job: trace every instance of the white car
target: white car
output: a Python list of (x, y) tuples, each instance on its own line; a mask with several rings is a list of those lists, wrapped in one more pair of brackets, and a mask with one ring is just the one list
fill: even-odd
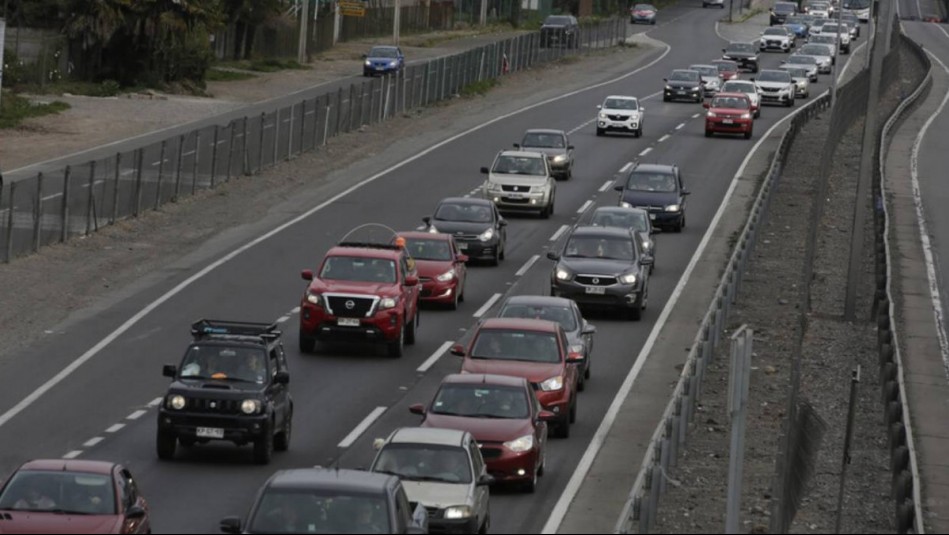
[(785, 70), (762, 70), (753, 81), (761, 97), (761, 104), (769, 103), (780, 104), (789, 107), (794, 105), (796, 90), (796, 86), (789, 72)]
[(723, 10), (725, 6), (725, 0), (703, 0), (703, 8), (708, 8), (706, 7), (713, 6), (718, 7)]
[(787, 65), (783, 65), (778, 69), (784, 70), (790, 73), (796, 87), (796, 98), (808, 99), (810, 95), (809, 91), (810, 81), (807, 70), (803, 67)]
[(838, 35), (839, 30), (840, 43), (841, 51), (845, 53), (849, 53), (851, 45), (851, 36), (849, 27), (845, 24), (841, 24), (838, 31), (838, 24), (835, 22), (827, 22), (820, 29), (819, 35)]
[(784, 65), (801, 67), (806, 69), (811, 82), (814, 83), (818, 81), (818, 66), (816, 58), (810, 56), (792, 55), (782, 62), (781, 66), (786, 66)]
[(697, 64), (689, 66), (689, 70), (694, 70), (699, 72), (701, 77), (702, 82), (704, 82), (704, 92), (706, 97), (710, 97), (716, 95), (721, 89), (722, 80), (717, 66), (709, 64)]
[(544, 153), (528, 151), (500, 151), (491, 168), (483, 167), (480, 172), (489, 176), (483, 186), (484, 199), (492, 200), (500, 211), (526, 211), (537, 212), (545, 219), (553, 215), (556, 196), (556, 182), (552, 175), (548, 158)]
[(746, 94), (751, 101), (755, 119), (760, 117), (760, 111), (761, 99), (757, 87), (753, 82), (744, 80), (731, 80), (724, 83), (721, 93), (741, 93)]
[[(827, 45), (832, 48), (838, 48), (838, 41), (836, 35), (814, 35), (809, 37), (808, 44), (818, 44)], [(846, 52), (839, 50), (840, 55)]]
[(828, 74), (832, 72), (832, 67), (835, 61), (833, 46), (824, 44), (810, 43), (800, 48), (795, 55), (814, 57), (817, 61), (818, 69), (819, 73), (824, 74)]
[(632, 133), (637, 137), (642, 137), (645, 109), (639, 103), (637, 97), (615, 95), (606, 97), (602, 105), (597, 105), (598, 111), (596, 122), (596, 135), (601, 136), (610, 131), (616, 131)]
[(767, 28), (764, 30), (759, 40), (759, 48), (761, 51), (774, 50), (778, 50), (788, 54), (794, 45), (794, 37), (785, 26), (776, 26)]

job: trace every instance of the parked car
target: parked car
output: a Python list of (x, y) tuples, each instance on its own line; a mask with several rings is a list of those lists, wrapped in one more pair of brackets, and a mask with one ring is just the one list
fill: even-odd
[(457, 310), (460, 303), (464, 301), (467, 276), (466, 264), (470, 258), (459, 250), (454, 238), (448, 234), (421, 232), (404, 232), (399, 235), (405, 240), (408, 253), (414, 261), (418, 272), (422, 288), (420, 294), (422, 302), (449, 306), (453, 310)]
[(520, 143), (514, 143), (514, 149), (520, 150), (540, 152), (546, 155), (553, 177), (568, 180), (572, 177), (572, 171), (574, 164), (574, 146), (570, 142), (568, 134), (562, 130), (544, 129), (531, 129), (525, 133)]
[(637, 137), (642, 137), (645, 109), (640, 104), (638, 98), (630, 96), (613, 95), (607, 97), (601, 105), (597, 106), (598, 112), (596, 120), (596, 135), (601, 136), (609, 132), (625, 132), (632, 133)]
[(403, 484), (397, 476), (343, 469), (307, 468), (280, 471), (271, 476), (260, 489), (252, 506), (244, 521), (239, 517), (227, 517), (220, 522), (220, 531), (228, 534), (251, 533), (315, 533), (364, 534), (368, 533), (405, 534), (423, 534), (429, 532), (429, 519), (425, 509), (422, 505), (411, 506)]
[(151, 533), (150, 514), (148, 503), (141, 494), (134, 478), (126, 467), (109, 462), (57, 459), (53, 460), (34, 460), (21, 465), (7, 480), (0, 491), (0, 533), (66, 533), (89, 534)]
[(438, 391), (429, 405), (415, 404), (410, 407), (411, 412), (424, 417), (420, 427), (450, 429), (470, 432), (477, 442), (488, 472), (498, 483), (517, 485), (530, 494), (535, 491), (539, 478), (545, 471), (548, 430), (547, 422), (556, 419), (556, 415), (543, 409), (530, 383), (522, 377), (484, 374), (452, 374), (444, 378)]
[(571, 15), (550, 15), (545, 20), (540, 30), (541, 48), (547, 48), (554, 47), (575, 49), (579, 47), (580, 28), (577, 18)]
[(495, 267), (505, 258), (507, 239), (507, 222), (500, 214), (494, 202), (485, 199), (465, 198), (448, 198), (439, 202), (432, 216), (423, 218), (423, 222), (427, 225), (427, 232), (435, 234), (442, 233), (452, 235), (460, 251), (472, 260), (486, 259)]
[(400, 47), (394, 46), (375, 46), (367, 54), (363, 55), (364, 62), (363, 73), (364, 76), (372, 76), (390, 74), (397, 72), (404, 68), (405, 64), (405, 57)]
[(481, 173), (488, 176), (482, 187), (484, 198), (493, 202), (500, 211), (537, 212), (544, 220), (554, 215), (557, 187), (546, 155), (540, 152), (522, 150), (524, 151), (502, 151), (498, 153), (491, 167), (481, 167)]
[(701, 74), (697, 71), (685, 69), (677, 69), (672, 72), (669, 77), (664, 79), (665, 85), (663, 93), (663, 101), (668, 102), (676, 100), (689, 100), (697, 103), (702, 102), (704, 95), (704, 84), (701, 77)]
[(685, 208), (686, 198), (691, 193), (685, 189), (678, 165), (646, 164), (641, 163), (633, 167), (626, 176), (621, 177), (622, 183), (614, 189), (620, 193), (619, 205), (625, 207), (637, 207), (647, 210), (654, 225), (663, 228), (670, 228), (677, 233), (681, 232), (686, 224)]
[(409, 502), (425, 506), (429, 519), (429, 526), (431, 531), (458, 533), (487, 533), (490, 527), (490, 497), (488, 487), (495, 480), (487, 472), (478, 444), (469, 432), (449, 429), (416, 428), (400, 428), (391, 433), (388, 438), (377, 442), (378, 451), (369, 471), (375, 473), (394, 475), (400, 478)]
[(630, 23), (633, 24), (644, 23), (653, 25), (656, 23), (658, 11), (657, 8), (649, 4), (637, 4), (630, 9)]
[(709, 109), (706, 115), (705, 130), (705, 137), (711, 137), (716, 133), (743, 134), (746, 140), (753, 136), (753, 113), (750, 99), (744, 93), (721, 93), (705, 105)]

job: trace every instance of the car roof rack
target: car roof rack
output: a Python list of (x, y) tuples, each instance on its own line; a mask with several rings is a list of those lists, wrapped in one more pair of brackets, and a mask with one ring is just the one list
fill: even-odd
[(374, 223), (370, 223), (355, 228), (344, 236), (337, 246), (342, 247), (365, 248), (399, 251), (403, 249), (399, 244), (399, 235), (396, 231), (389, 227), (384, 225)]
[(191, 327), (191, 334), (196, 341), (213, 339), (228, 340), (258, 341), (263, 340), (268, 341), (278, 339), (282, 334), (276, 323), (258, 323), (202, 319), (193, 323)]

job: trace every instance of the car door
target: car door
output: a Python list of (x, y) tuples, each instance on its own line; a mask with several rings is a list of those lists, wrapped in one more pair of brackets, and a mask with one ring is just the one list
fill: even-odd
[(288, 413), (287, 389), (285, 385), (275, 383), (275, 378), (280, 369), (279, 356), (277, 346), (273, 346), (268, 352), (270, 376), (268, 380), (267, 396), (272, 404), (274, 415), (274, 424), (277, 429), (282, 429), (286, 424)]
[(416, 318), (419, 299), (419, 295), (421, 288), (421, 284), (411, 287), (405, 286), (405, 281), (409, 276), (419, 278), (414, 265), (410, 267), (407, 253), (403, 253), (400, 258), (400, 264), (402, 291), (406, 296), (406, 306), (407, 318)]
[(458, 248), (453, 236), (449, 236), (449, 242), (454, 265), (454, 269), (458, 280), (457, 292), (461, 292), (465, 286), (467, 274), (467, 270), (466, 263), (461, 261), (459, 258), (462, 254), (458, 249)]
[(589, 325), (583, 316), (582, 312), (576, 302), (571, 301), (571, 306), (573, 313), (580, 328), (581, 335), (584, 341), (587, 353), (588, 360), (593, 351), (593, 335), (591, 334), (584, 333), (584, 331)]
[(535, 435), (535, 439), (538, 443), (541, 456), (543, 459), (546, 448), (548, 436), (548, 423), (540, 418), (540, 414), (543, 409), (539, 401), (533, 388), (528, 384), (526, 390), (530, 401), (532, 413), (533, 427)]
[(577, 393), (577, 387), (579, 380), (579, 371), (580, 365), (568, 363), (566, 360), (570, 352), (569, 342), (563, 329), (558, 324), (558, 336), (564, 358), (565, 373), (568, 378), (568, 382), (572, 385), (573, 391)]
[[(114, 476), (116, 478), (119, 490), (120, 514), (125, 517), (124, 523), (128, 533), (151, 533), (147, 504), (140, 494), (135, 481), (130, 472), (126, 468), (117, 467)], [(145, 515), (136, 515), (137, 510), (144, 511)]]
[[(275, 385), (278, 387), (277, 394), (281, 409), (281, 413), (285, 419), (292, 418), (292, 397), (290, 394), (289, 385)], [(289, 374), (289, 369), (286, 354), (283, 345), (279, 343), (276, 349), (276, 370), (279, 372), (284, 372)]]
[(489, 506), (490, 492), (488, 486), (477, 484), (480, 479), (487, 474), (486, 467), (479, 447), (476, 441), (472, 438), (469, 442), (468, 449), (472, 465), (474, 477), (474, 508), (477, 513), (478, 523), (478, 529), (482, 526), (489, 514)]
[(494, 216), (494, 226), (495, 230), (501, 238), (500, 243), (501, 250), (506, 250), (505, 246), (506, 244), (506, 226), (503, 224), (504, 220), (496, 206), (492, 202), (492, 208)]
[(563, 138), (564, 147), (566, 148), (566, 152), (568, 161), (568, 168), (573, 168), (574, 152), (574, 148), (571, 146), (569, 136), (564, 133)]

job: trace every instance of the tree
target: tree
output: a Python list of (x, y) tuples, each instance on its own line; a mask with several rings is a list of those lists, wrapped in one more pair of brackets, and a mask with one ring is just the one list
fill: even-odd
[(254, 37), (259, 26), (265, 22), (271, 17), (280, 13), (285, 4), (282, 0), (221, 0), (223, 10), (227, 23), (235, 29), (235, 38), (232, 56), (234, 60), (248, 59), (253, 51)]

